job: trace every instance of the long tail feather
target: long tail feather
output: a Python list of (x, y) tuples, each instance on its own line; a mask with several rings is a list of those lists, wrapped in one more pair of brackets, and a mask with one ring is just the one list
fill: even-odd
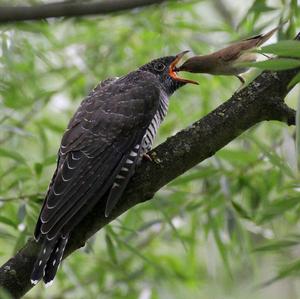
[(273, 34), (281, 28), (288, 22), (286, 21), (284, 22), (275, 28), (271, 30), (265, 34), (262, 35), (257, 44), (257, 46), (259, 46), (266, 42), (267, 40), (271, 38)]
[(44, 240), (40, 251), (38, 257), (35, 262), (33, 271), (31, 275), (31, 283), (33, 284), (37, 284), (39, 280), (41, 280), (44, 275), (45, 269), (48, 261), (55, 246), (57, 242), (57, 239), (53, 240), (50, 241), (45, 238), (45, 240)]
[(59, 266), (61, 262), (66, 245), (68, 241), (68, 236), (63, 236), (65, 237), (61, 237), (54, 248), (48, 261), (45, 269), (45, 273), (43, 277), (43, 279), (46, 285), (46, 287), (51, 285), (57, 272)]

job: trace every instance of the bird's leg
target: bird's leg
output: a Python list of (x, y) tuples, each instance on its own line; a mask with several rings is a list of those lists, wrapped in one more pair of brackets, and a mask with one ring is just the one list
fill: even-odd
[(259, 53), (269, 59), (273, 58), (268, 55), (264, 53)]
[(144, 153), (143, 155), (143, 159), (153, 162), (157, 164), (159, 164), (161, 161), (157, 156), (155, 152), (153, 152), (152, 151), (151, 156), (147, 153)]
[(147, 153), (144, 153), (143, 155), (143, 159), (149, 161), (151, 161), (152, 163), (153, 160), (151, 156)]
[(245, 80), (242, 76), (238, 75), (235, 75), (240, 81), (242, 83), (241, 87), (245, 84)]
[(240, 75), (234, 75), (240, 80), (241, 84), (236, 91), (237, 92), (239, 92), (242, 88), (243, 90), (243, 88), (245, 85), (245, 79)]

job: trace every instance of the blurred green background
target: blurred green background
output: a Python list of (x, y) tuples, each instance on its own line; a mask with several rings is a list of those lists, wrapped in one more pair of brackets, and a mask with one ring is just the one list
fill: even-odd
[[(291, 299), (300, 298), (299, 276), (300, 272), (300, 188), (298, 160), (295, 142), (295, 127), (288, 128), (285, 124), (277, 122), (264, 122), (255, 126), (210, 158), (171, 183), (155, 195), (155, 200), (137, 206), (102, 230), (88, 242), (85, 248), (76, 252), (64, 261), (53, 286), (46, 290), (41, 283), (30, 291), (24, 298), (77, 299), (81, 298), (174, 299), (267, 299)], [(120, 76), (157, 57), (174, 54), (187, 49), (197, 54), (206, 54), (231, 42), (275, 27), (281, 19), (290, 19), (290, 23), (271, 40), (293, 38), (300, 25), (299, 8), (296, 0), (242, 0), (205, 0), (201, 1), (185, 0), (106, 16), (66, 19), (62, 18), (43, 21), (0, 25), (0, 260), (2, 264), (19, 249), (32, 234), (43, 197), (55, 167), (56, 155), (63, 132), (69, 120), (82, 99), (100, 80), (113, 76)], [(236, 78), (199, 75), (186, 75), (200, 82), (199, 86), (185, 86), (172, 97), (169, 112), (156, 140), (158, 144), (177, 131), (183, 129), (208, 113), (230, 97), (241, 84)], [(287, 103), (295, 108), (299, 97), (299, 87), (295, 87), (287, 98)], [(10, 4), (36, 4), (42, 1), (9, 1)], [(253, 71), (246, 76), (249, 82), (258, 72)]]

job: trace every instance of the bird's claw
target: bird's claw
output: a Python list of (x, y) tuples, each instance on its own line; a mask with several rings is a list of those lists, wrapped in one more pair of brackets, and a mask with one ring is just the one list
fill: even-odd
[(153, 163), (159, 164), (161, 161), (157, 156), (155, 152), (153, 152), (152, 151), (151, 156), (147, 153), (143, 154), (143, 158), (148, 161), (155, 162)]
[(149, 161), (151, 161), (152, 163), (153, 160), (151, 156), (149, 154), (145, 153), (143, 155), (143, 159)]

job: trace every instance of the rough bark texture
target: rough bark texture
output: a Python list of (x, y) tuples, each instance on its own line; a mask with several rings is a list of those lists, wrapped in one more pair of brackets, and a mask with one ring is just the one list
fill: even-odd
[(58, 17), (70, 17), (88, 15), (103, 15), (116, 12), (119, 12), (135, 8), (166, 2), (166, 0), (107, 0), (99, 2), (84, 3), (68, 1), (48, 4), (44, 4), (32, 6), (0, 6), (0, 23), (14, 22), (18, 21), (37, 20)]
[[(151, 199), (158, 190), (175, 178), (202, 161), (210, 157), (227, 144), (256, 123), (267, 120), (277, 120), (291, 125), (295, 125), (295, 111), (284, 104), (284, 99), (288, 92), (287, 85), (299, 69), (280, 72), (264, 72), (249, 85), (241, 91), (235, 93), (230, 99), (203, 118), (168, 139), (152, 151), (160, 162), (156, 163), (144, 161), (137, 170), (128, 187), (122, 199), (108, 219), (104, 215), (103, 207), (97, 206), (74, 231), (67, 246), (65, 257), (84, 245), (88, 238), (114, 219), (135, 205)], [(15, 298), (21, 298), (32, 286), (30, 282), (30, 276), (35, 258), (38, 251), (38, 246), (31, 238), (20, 251), (0, 268), (0, 286), (7, 290)], [(297, 37), (300, 41), (300, 32)]]

